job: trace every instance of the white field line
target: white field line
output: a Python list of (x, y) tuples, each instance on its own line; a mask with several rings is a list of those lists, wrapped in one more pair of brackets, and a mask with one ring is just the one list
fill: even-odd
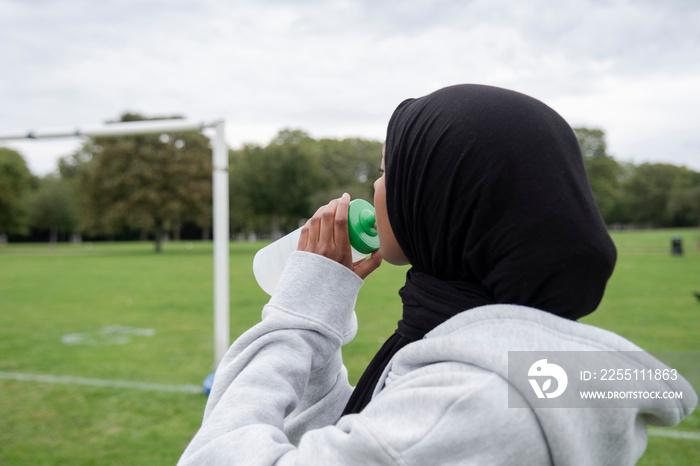
[(648, 432), (650, 436), (664, 437), (680, 439), (700, 440), (700, 433), (696, 432), (690, 432), (673, 430), (667, 429), (649, 428)]
[(203, 394), (202, 387), (194, 385), (167, 385), (143, 382), (112, 380), (95, 379), (78, 377), (32, 374), (9, 372), (0, 372), (0, 379), (8, 380), (32, 382), (59, 384), (91, 386), (113, 388), (124, 388), (151, 391), (168, 392), (196, 393)]
[[(45, 383), (76, 385), (92, 386), (114, 388), (126, 388), (150, 391), (173, 392), (193, 393), (202, 394), (202, 388), (195, 385), (166, 385), (151, 383), (128, 381), (93, 379), (79, 377), (44, 375), (8, 372), (0, 372), (0, 379), (8, 380)], [(700, 433), (671, 430), (669, 429), (649, 428), (648, 433), (652, 436), (681, 439), (700, 440)]]

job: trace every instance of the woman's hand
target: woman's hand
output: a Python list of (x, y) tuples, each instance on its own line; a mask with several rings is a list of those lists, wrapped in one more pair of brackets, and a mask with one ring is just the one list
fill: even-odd
[(381, 264), (382, 258), (378, 250), (373, 252), (369, 257), (353, 263), (348, 231), (348, 210), (351, 197), (346, 193), (339, 199), (332, 200), (329, 204), (318, 209), (311, 219), (309, 219), (302, 229), (297, 249), (322, 255), (336, 261), (354, 271), (363, 280)]

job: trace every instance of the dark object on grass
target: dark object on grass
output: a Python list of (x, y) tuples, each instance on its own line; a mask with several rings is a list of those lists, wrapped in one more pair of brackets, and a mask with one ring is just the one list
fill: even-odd
[(671, 254), (674, 255), (683, 255), (682, 244), (682, 238), (679, 236), (674, 236), (671, 240)]
[(694, 293), (695, 297), (699, 300), (697, 301), (700, 301), (700, 293), (696, 291)]

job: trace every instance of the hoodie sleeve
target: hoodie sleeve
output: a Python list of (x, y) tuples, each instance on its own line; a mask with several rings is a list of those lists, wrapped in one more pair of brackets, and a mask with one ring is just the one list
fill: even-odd
[(180, 464), (273, 464), (281, 457), (296, 450), (294, 444), (308, 430), (336, 423), (352, 391), (347, 379), (347, 372), (342, 362), (340, 348), (354, 337), (356, 331), (355, 302), (362, 280), (349, 269), (322, 256), (304, 252), (294, 252), (274, 294), (263, 310), (262, 321), (241, 336), (230, 348), (219, 365), (205, 411), (202, 425), (181, 458)]
[(345, 267), (320, 256), (299, 252), (293, 254), (280, 282), (278, 291), (264, 309), (262, 321), (239, 338), (228, 351), (217, 371), (202, 425), (180, 460), (180, 465), (244, 465), (248, 466), (462, 464), (550, 464), (550, 458), (541, 430), (531, 410), (507, 410), (494, 393), (506, 394), (506, 382), (494, 373), (456, 362), (445, 362), (397, 373), (398, 378), (382, 390), (362, 413), (339, 418), (351, 391), (339, 348), (354, 335), (356, 326), (353, 309), (362, 281)]

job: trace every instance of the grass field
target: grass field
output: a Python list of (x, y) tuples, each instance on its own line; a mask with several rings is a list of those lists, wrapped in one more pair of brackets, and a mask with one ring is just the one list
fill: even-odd
[[(105, 465), (174, 464), (200, 424), (206, 397), (194, 392), (211, 369), (213, 332), (212, 243), (166, 243), (162, 254), (155, 256), (149, 243), (61, 245), (53, 250), (42, 244), (0, 246), (0, 465)], [(617, 332), (651, 351), (700, 351), (700, 304), (692, 294), (700, 289), (700, 255), (697, 229), (617, 232), (613, 235), (619, 251), (618, 265), (598, 312), (582, 320)], [(356, 305), (361, 328), (356, 339), (343, 350), (353, 384), (384, 339), (392, 333), (401, 312), (397, 291), (403, 281), (405, 269), (384, 265), (367, 280)], [(251, 273), (252, 257), (261, 244), (231, 243), (231, 333), (234, 338), (258, 321), (266, 296), (256, 285)], [(695, 438), (672, 438), (650, 435), (649, 447), (640, 465), (677, 465), (700, 464), (700, 413), (694, 413), (673, 431), (690, 431)], [(686, 255), (677, 258), (668, 254), (671, 235), (683, 236)], [(136, 382), (133, 386), (96, 386), (94, 380)], [(29, 374), (46, 376), (43, 380), (16, 380)]]

